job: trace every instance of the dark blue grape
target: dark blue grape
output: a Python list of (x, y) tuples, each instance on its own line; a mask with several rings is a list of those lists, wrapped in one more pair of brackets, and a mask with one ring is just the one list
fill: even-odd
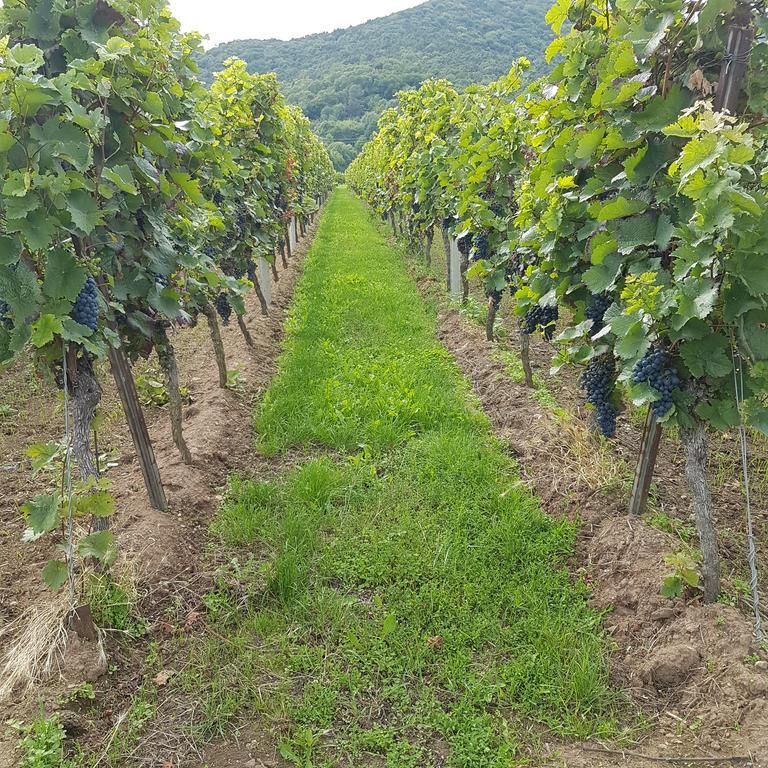
[(603, 435), (608, 438), (615, 436), (617, 411), (613, 398), (616, 382), (616, 372), (615, 363), (612, 357), (603, 357), (591, 361), (580, 377), (580, 382), (586, 393), (587, 401), (594, 406), (598, 425)]
[(163, 275), (159, 273), (153, 273), (153, 277), (155, 282), (158, 286), (165, 287), (169, 285), (170, 281), (169, 277)]
[(487, 233), (482, 232), (475, 235), (473, 243), (474, 247), (474, 252), (472, 257), (472, 261), (489, 260), (490, 254), (489, 239)]
[(557, 321), (559, 317), (559, 311), (557, 306), (548, 306), (544, 307), (537, 305), (530, 310), (525, 315), (522, 327), (522, 332), (527, 335), (531, 335), (538, 330), (541, 330), (546, 340), (551, 341), (554, 336)]
[(7, 330), (11, 330), (13, 327), (13, 322), (10, 316), (10, 307), (5, 301), (0, 301), (0, 324)]
[(76, 299), (70, 316), (78, 323), (87, 327), (92, 331), (96, 331), (98, 327), (99, 312), (98, 291), (95, 279), (89, 276), (86, 280)]
[(590, 336), (595, 337), (604, 327), (604, 317), (605, 313), (612, 303), (612, 300), (608, 294), (601, 294), (597, 295), (593, 295), (586, 308), (585, 313), (586, 318), (594, 322), (590, 330)]
[(228, 293), (222, 292), (217, 297), (215, 301), (215, 307), (225, 326), (228, 325), (232, 313), (232, 309)]
[(635, 384), (646, 383), (659, 395), (657, 400), (651, 404), (651, 408), (656, 418), (662, 418), (667, 415), (674, 405), (673, 394), (679, 387), (681, 382), (677, 369), (673, 366), (671, 355), (660, 347), (650, 349), (634, 369), (632, 379)]

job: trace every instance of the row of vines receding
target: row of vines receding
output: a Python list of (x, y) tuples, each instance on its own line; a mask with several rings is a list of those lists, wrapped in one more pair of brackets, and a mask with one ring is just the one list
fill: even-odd
[(244, 318), (247, 292), (256, 290), (263, 312), (269, 311), (264, 282), (276, 273), (276, 253), (286, 265), (292, 243), (316, 212), (336, 179), (329, 157), (300, 110), (285, 104), (274, 75), (252, 75), (240, 60), (230, 60), (208, 88), (196, 76), (200, 37), (183, 33), (163, 0), (89, 0), (73, 3), (44, 0), (4, 0), (0, 18), (0, 369), (30, 356), (45, 377), (65, 394), (66, 436), (59, 458), (68, 481), (25, 504), (29, 540), (52, 534), (61, 554), (47, 564), (43, 576), (50, 587), (60, 589), (69, 583), (74, 601), (78, 575), (91, 562), (102, 568), (115, 558), (115, 544), (109, 523), (116, 510), (107, 479), (101, 475), (92, 439), (93, 421), (102, 395), (99, 360), (110, 360), (154, 506), (165, 508), (166, 502), (131, 374), (131, 363), (155, 351), (166, 382), (174, 439), (185, 463), (194, 460), (183, 436), (177, 365), (170, 331), (194, 326), (201, 314), (209, 324), (220, 367), (220, 385), (228, 384), (219, 324), (234, 316), (247, 341), (253, 343)]
[(684, 448), (702, 554), (705, 599), (716, 600), (720, 590), (718, 547), (706, 471), (708, 430), (742, 429), (768, 433), (768, 135), (767, 96), (768, 17), (764, 3), (735, 0), (558, 0), (547, 16), (556, 36), (546, 52), (551, 74), (527, 86), (523, 59), (500, 81), (459, 92), (446, 81), (428, 81), (417, 90), (400, 93), (397, 106), (382, 116), (378, 132), (348, 171), (348, 181), (375, 210), (419, 247), (442, 231), (448, 256), (451, 238), (458, 242), (467, 276), (482, 279), (489, 302), (488, 334), (505, 291), (513, 296), (523, 339), (538, 331), (557, 346), (553, 367), (581, 366), (581, 382), (604, 437), (612, 438), (623, 402), (650, 409), (644, 458), (652, 458), (654, 430), (676, 429)]

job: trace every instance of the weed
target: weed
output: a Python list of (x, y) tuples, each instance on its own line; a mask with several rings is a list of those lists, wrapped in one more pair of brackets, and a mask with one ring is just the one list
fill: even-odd
[(136, 614), (136, 606), (138, 599), (135, 585), (127, 573), (116, 579), (113, 575), (104, 573), (90, 573), (84, 583), (84, 599), (91, 607), (94, 620), (101, 628), (122, 632), (135, 639), (144, 635), (147, 629), (146, 622)]
[(19, 734), (19, 745), (23, 754), (20, 768), (75, 768), (74, 762), (65, 759), (64, 745), (65, 741), (65, 732), (59, 716), (55, 714), (49, 717), (42, 716), (30, 724), (26, 724), (16, 721), (9, 721), (8, 725)]

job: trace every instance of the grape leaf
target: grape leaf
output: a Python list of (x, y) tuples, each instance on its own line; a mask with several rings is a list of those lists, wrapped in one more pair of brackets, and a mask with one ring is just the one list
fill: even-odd
[(42, 314), (32, 325), (32, 334), (31, 338), (33, 346), (40, 348), (52, 342), (55, 336), (61, 334), (63, 330), (61, 319), (53, 315), (47, 314)]
[(42, 577), (45, 584), (54, 591), (58, 591), (68, 580), (68, 568), (65, 562), (57, 560), (51, 560), (44, 568), (42, 572)]
[(22, 249), (21, 244), (17, 238), (12, 236), (2, 235), (0, 238), (0, 266), (11, 266), (16, 264), (20, 257)]
[(69, 211), (73, 224), (82, 232), (86, 234), (90, 234), (96, 226), (102, 223), (102, 215), (97, 202), (86, 190), (73, 190), (67, 197), (67, 210)]
[(631, 200), (622, 196), (618, 196), (604, 205), (597, 213), (597, 220), (602, 222), (625, 217), (641, 213), (646, 210), (647, 204), (639, 200)]
[(22, 506), (22, 511), (26, 517), (27, 521), (35, 536), (39, 536), (52, 530), (56, 527), (59, 521), (59, 498), (57, 494), (52, 495), (40, 495)]
[(87, 277), (87, 270), (78, 264), (70, 251), (62, 248), (55, 248), (49, 252), (45, 274), (43, 289), (46, 295), (52, 298), (62, 298), (74, 303)]
[(77, 545), (78, 554), (83, 558), (94, 558), (107, 564), (116, 553), (114, 535), (110, 530), (93, 533), (80, 539)]
[(710, 376), (717, 378), (724, 377), (732, 372), (732, 362), (729, 351), (729, 344), (725, 337), (715, 332), (708, 336), (701, 339), (685, 341), (680, 348), (680, 356), (693, 376), (699, 378)]

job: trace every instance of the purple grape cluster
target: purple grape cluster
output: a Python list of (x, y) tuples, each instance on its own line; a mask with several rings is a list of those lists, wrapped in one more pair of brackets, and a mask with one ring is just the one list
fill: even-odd
[(0, 301), (0, 324), (7, 330), (11, 330), (13, 326), (12, 320), (10, 316), (10, 307), (5, 301)]
[(612, 303), (611, 297), (607, 294), (603, 293), (598, 295), (593, 295), (586, 307), (585, 314), (586, 318), (594, 322), (590, 330), (590, 336), (595, 337), (604, 327), (604, 317), (605, 313)]
[(71, 312), (71, 317), (76, 322), (88, 328), (92, 331), (96, 331), (98, 326), (99, 310), (98, 291), (95, 279), (90, 275), (86, 280), (77, 297), (73, 308)]
[(474, 247), (474, 252), (472, 258), (473, 261), (488, 260), (490, 256), (489, 238), (486, 232), (480, 232), (475, 235), (473, 243)]
[(591, 361), (580, 377), (580, 382), (586, 393), (587, 401), (594, 406), (596, 413), (596, 420), (602, 434), (607, 438), (611, 438), (615, 435), (617, 410), (613, 401), (616, 379), (615, 363), (613, 358), (604, 357)]
[(170, 281), (169, 277), (163, 275), (159, 273), (153, 273), (153, 277), (156, 284), (161, 287), (165, 288), (169, 285)]
[(529, 310), (524, 317), (522, 328), (522, 332), (527, 335), (531, 335), (538, 330), (541, 330), (546, 340), (551, 341), (554, 336), (557, 321), (559, 317), (559, 311), (557, 306), (548, 306), (544, 307), (537, 305)]
[(226, 292), (222, 292), (217, 297), (215, 301), (215, 308), (225, 326), (229, 325), (229, 321), (232, 314), (232, 309), (228, 294)]
[(659, 395), (659, 399), (652, 403), (651, 407), (654, 414), (657, 418), (662, 418), (667, 415), (674, 405), (673, 396), (674, 391), (679, 388), (681, 381), (677, 370), (672, 364), (672, 357), (662, 348), (656, 347), (650, 349), (634, 369), (632, 378), (634, 383), (647, 383)]

